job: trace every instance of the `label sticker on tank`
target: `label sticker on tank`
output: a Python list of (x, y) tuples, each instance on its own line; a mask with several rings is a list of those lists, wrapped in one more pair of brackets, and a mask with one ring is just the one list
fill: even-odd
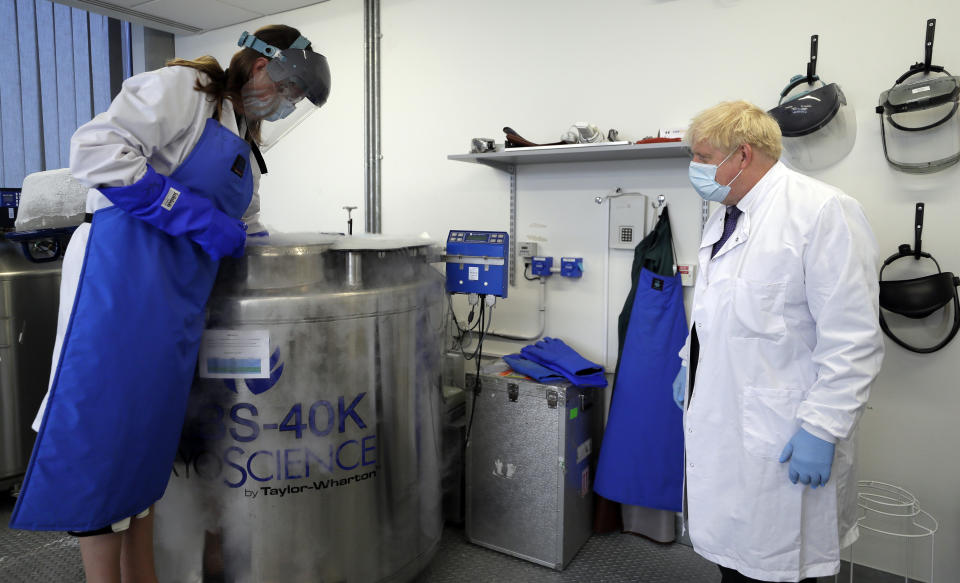
[(479, 267), (475, 266), (468, 266), (468, 279), (471, 281), (479, 281)]
[(270, 374), (269, 332), (265, 330), (219, 330), (209, 329), (204, 331), (199, 354), (199, 377), (204, 378), (229, 378), (233, 379), (250, 378), (269, 378)]
[(591, 439), (587, 439), (577, 447), (577, 463), (579, 464), (591, 454), (592, 448), (592, 443)]

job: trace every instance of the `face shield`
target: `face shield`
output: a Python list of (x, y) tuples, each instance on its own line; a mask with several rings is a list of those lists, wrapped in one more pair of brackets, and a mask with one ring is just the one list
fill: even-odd
[(818, 170), (836, 163), (846, 156), (852, 150), (856, 137), (856, 118), (854, 110), (849, 106), (840, 87), (836, 83), (826, 84), (815, 74), (818, 49), (818, 35), (812, 35), (810, 49), (810, 59), (807, 65), (807, 74), (794, 76), (781, 92), (778, 106), (768, 112), (777, 122), (781, 130), (785, 157), (792, 167), (802, 171)]
[(881, 130), (884, 153), (889, 163), (901, 171), (912, 173), (929, 173), (939, 171), (956, 163), (960, 158), (960, 121), (956, 115), (960, 93), (960, 78), (952, 76), (941, 66), (931, 64), (936, 19), (929, 19), (926, 26), (925, 59), (913, 65), (895, 81), (893, 87), (881, 93), (876, 111), (881, 117)]
[(769, 112), (779, 124), (783, 138), (783, 145), (787, 160), (792, 166), (802, 171), (818, 170), (829, 166), (841, 160), (852, 150), (856, 137), (856, 116), (854, 110), (849, 106), (841, 89), (836, 83), (816, 87), (812, 84), (805, 83), (802, 91), (794, 91), (781, 98), (780, 104)]
[(268, 122), (261, 126), (261, 150), (266, 151), (326, 102), (330, 91), (330, 73), (325, 57), (308, 49), (311, 41), (301, 36), (287, 49), (279, 49), (265, 42), (244, 31), (237, 45), (252, 48), (270, 59), (265, 69), (265, 76), (269, 86), (268, 90), (264, 90), (262, 80), (251, 79), (243, 88), (245, 109), (249, 99), (258, 118)]
[(960, 160), (960, 119), (956, 116), (960, 94), (960, 78), (953, 76), (933, 76), (926, 73), (916, 80), (900, 82), (881, 94), (877, 111), (881, 116), (881, 126), (884, 151), (889, 163), (901, 170), (912, 173), (929, 173), (944, 169)]
[[(879, 285), (880, 323), (884, 332), (899, 345), (913, 352), (922, 353), (934, 352), (946, 346), (960, 330), (960, 301), (957, 291), (960, 279), (951, 272), (942, 272), (938, 262), (928, 253), (923, 252), (915, 254), (908, 248), (897, 253), (886, 260), (881, 268)], [(934, 328), (938, 328), (935, 318), (946, 319), (949, 323), (949, 329), (944, 338), (929, 346), (919, 346), (914, 344), (915, 340), (907, 336), (909, 321), (893, 321), (899, 330), (895, 333), (891, 326), (891, 312), (899, 317), (917, 321), (922, 325), (929, 318)], [(936, 266), (938, 273), (921, 277), (893, 280), (883, 280), (884, 269), (894, 261), (904, 257), (927, 258), (932, 260)], [(949, 310), (952, 304), (952, 318), (946, 318), (945, 310)]]
[[(882, 330), (897, 344), (915, 353), (932, 353), (944, 347), (960, 332), (960, 298), (957, 291), (960, 281), (952, 272), (943, 272), (935, 258), (929, 252), (923, 252), (921, 238), (925, 203), (916, 203), (914, 226), (915, 243), (913, 248), (908, 244), (899, 245), (898, 251), (884, 261), (879, 274), (879, 319)], [(932, 260), (938, 273), (917, 277), (907, 277), (902, 279), (884, 280), (884, 272), (892, 264), (902, 258), (913, 258), (916, 264), (922, 258)], [(929, 337), (943, 334), (943, 338), (930, 346)], [(952, 317), (947, 316), (952, 310)]]

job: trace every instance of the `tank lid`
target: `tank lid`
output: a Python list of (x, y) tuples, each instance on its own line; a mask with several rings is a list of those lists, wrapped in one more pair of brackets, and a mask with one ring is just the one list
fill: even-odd
[(437, 242), (426, 236), (392, 236), (377, 234), (364, 234), (342, 237), (335, 241), (330, 248), (335, 251), (392, 251), (435, 246)]
[(336, 241), (344, 238), (343, 234), (329, 233), (281, 233), (265, 236), (247, 237), (246, 254), (267, 257), (320, 255), (332, 247)]

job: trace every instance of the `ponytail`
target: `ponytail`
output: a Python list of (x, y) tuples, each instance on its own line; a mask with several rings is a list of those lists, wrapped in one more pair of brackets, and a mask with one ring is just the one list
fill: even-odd
[(216, 102), (216, 116), (218, 120), (221, 116), (223, 99), (230, 99), (235, 103), (239, 101), (239, 86), (232, 93), (229, 89), (229, 83), (230, 77), (229, 72), (222, 69), (219, 63), (214, 57), (208, 55), (191, 60), (177, 58), (167, 61), (166, 66), (183, 66), (195, 69), (205, 74), (210, 81), (204, 83), (198, 78), (193, 89), (208, 94), (210, 101)]

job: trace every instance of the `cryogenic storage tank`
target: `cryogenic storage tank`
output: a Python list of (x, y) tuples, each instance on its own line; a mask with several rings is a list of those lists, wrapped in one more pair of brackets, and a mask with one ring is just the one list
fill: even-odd
[[(61, 265), (59, 254), (50, 256), (51, 261), (31, 262), (20, 252), (20, 244), (0, 240), (0, 486), (5, 487), (10, 483), (19, 482), (25, 472), (36, 434), (30, 427), (47, 389), (56, 333)], [(45, 244), (46, 239), (25, 245)]]
[(289, 236), (250, 239), (244, 260), (223, 262), (208, 311), (208, 323), (178, 455), (166, 493), (156, 508), (157, 571), (161, 581), (295, 582), (397, 582), (411, 580), (429, 561), (441, 536), (440, 445), (441, 351), (444, 299), (441, 275), (429, 263), (440, 255), (424, 241), (393, 241), (379, 237)]

